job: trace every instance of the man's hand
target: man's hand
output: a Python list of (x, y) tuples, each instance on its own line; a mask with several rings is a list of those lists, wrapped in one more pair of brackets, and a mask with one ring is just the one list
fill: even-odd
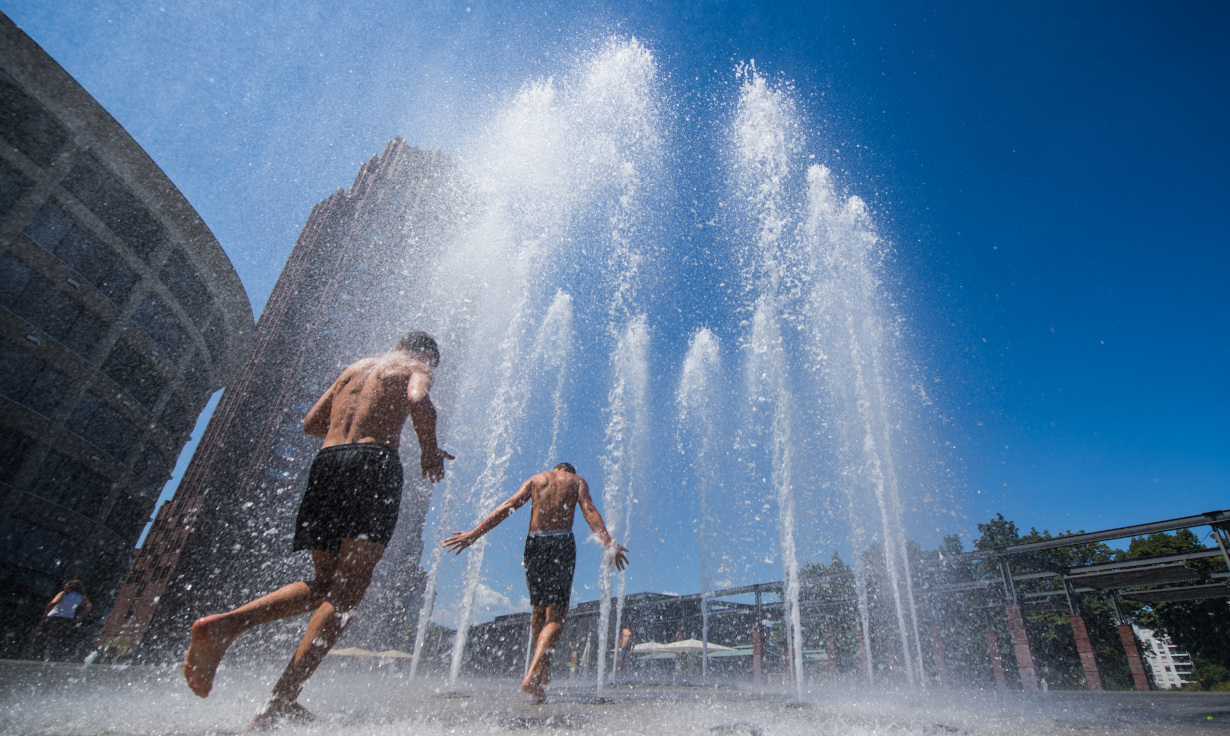
[(615, 550), (612, 556), (615, 566), (618, 571), (623, 571), (629, 563), (626, 555), (628, 549), (616, 543), (612, 542)]
[(461, 551), (469, 547), (477, 540), (477, 536), (471, 532), (455, 531), (452, 535), (443, 541), (443, 546), (446, 550), (454, 552), (459, 555)]
[(433, 483), (440, 482), (445, 477), (444, 460), (455, 460), (456, 458), (444, 450), (437, 448), (435, 454), (425, 453), (421, 454), (421, 462), (422, 476)]

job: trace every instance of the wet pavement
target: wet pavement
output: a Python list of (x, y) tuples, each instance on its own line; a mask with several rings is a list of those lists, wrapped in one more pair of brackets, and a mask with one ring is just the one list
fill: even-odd
[[(281, 728), (285, 734), (402, 734), (454, 736), (469, 734), (692, 734), (696, 736), (743, 736), (869, 734), (1230, 734), (1230, 693), (1045, 692), (1039, 693), (944, 689), (876, 691), (845, 685), (814, 685), (801, 702), (782, 691), (733, 686), (697, 687), (641, 683), (616, 683), (598, 696), (591, 682), (557, 681), (546, 705), (531, 705), (512, 679), (477, 679), (452, 687), (433, 677), (411, 680), (404, 664), (327, 663), (306, 688), (300, 702), (317, 715), (316, 723)], [(49, 665), (0, 660), (0, 734), (135, 734), (227, 734), (244, 732), (279, 672), (274, 668), (223, 667), (208, 700), (195, 697), (186, 687), (177, 667)]]

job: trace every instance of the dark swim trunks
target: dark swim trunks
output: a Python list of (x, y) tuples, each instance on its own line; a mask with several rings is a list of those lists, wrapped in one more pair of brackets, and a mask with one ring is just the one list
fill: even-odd
[(388, 545), (397, 521), (402, 492), (403, 470), (396, 450), (376, 442), (329, 446), (319, 451), (311, 466), (307, 487), (298, 511), (293, 550), (313, 549), (337, 554), (342, 539), (353, 538)]
[(561, 605), (566, 611), (569, 604), (576, 557), (575, 541), (570, 531), (557, 534), (550, 532), (530, 532), (527, 538), (523, 558), (531, 606)]

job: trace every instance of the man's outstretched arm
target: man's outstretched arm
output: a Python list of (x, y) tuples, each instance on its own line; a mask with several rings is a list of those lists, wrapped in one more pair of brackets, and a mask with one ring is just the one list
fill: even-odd
[(516, 493), (500, 505), (477, 526), (469, 532), (456, 531), (442, 543), (445, 548), (458, 554), (496, 526), (532, 498), (532, 489), (533, 477), (523, 483)]
[(622, 571), (628, 564), (625, 547), (614, 542), (607, 529), (604, 522), (591, 497), (587, 482), (583, 479), (579, 479), (578, 503), (584, 517), (591, 529), (603, 544), (605, 550), (609, 551), (614, 547), (614, 562), (617, 569)]
[(416, 371), (411, 377), (407, 387), (407, 394), (410, 404), (410, 415), (419, 444), (421, 455), (420, 463), (423, 477), (434, 483), (444, 479), (444, 459), (454, 460), (455, 457), (440, 449), (437, 442), (436, 429), (437, 414), (429, 395), (431, 380), (430, 374)]

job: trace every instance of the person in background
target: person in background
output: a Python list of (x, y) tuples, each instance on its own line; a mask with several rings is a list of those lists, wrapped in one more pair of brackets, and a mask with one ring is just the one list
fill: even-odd
[(630, 615), (625, 621), (620, 636), (618, 651), (618, 673), (625, 674), (629, 670), (631, 665), (632, 653), (636, 643), (635, 629)]
[(84, 588), (80, 580), (69, 580), (64, 585), (63, 589), (53, 597), (46, 607), (42, 618), (31, 641), (29, 652), (30, 657), (48, 662), (63, 655), (67, 642), (71, 641), (76, 627), (90, 612), (93, 606), (85, 594)]
[(521, 689), (531, 696), (533, 703), (546, 702), (545, 688), (551, 678), (551, 662), (569, 606), (575, 563), (576, 549), (572, 529), (576, 508), (580, 506), (583, 516), (617, 570), (623, 570), (627, 564), (626, 549), (612, 539), (590, 495), (588, 484), (570, 463), (559, 463), (554, 469), (537, 474), (526, 480), (514, 495), (500, 505), (472, 530), (455, 532), (442, 543), (445, 549), (459, 554), (525, 504), (531, 502), (531, 515), (523, 559), (532, 612), (531, 629), (535, 652)]

